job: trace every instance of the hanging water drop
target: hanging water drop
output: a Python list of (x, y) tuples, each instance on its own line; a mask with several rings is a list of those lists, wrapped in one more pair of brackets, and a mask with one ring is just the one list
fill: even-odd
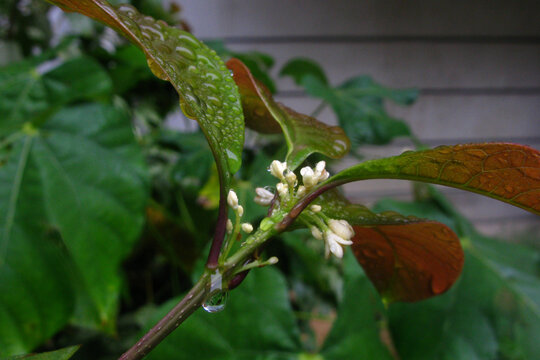
[(215, 294), (206, 299), (202, 305), (204, 310), (209, 313), (215, 313), (224, 310), (228, 296), (228, 292), (224, 291)]
[(223, 282), (221, 273), (217, 270), (211, 275), (210, 284), (210, 288), (207, 297), (203, 303), (203, 309), (209, 313), (214, 313), (222, 311), (225, 307), (228, 296), (228, 292), (226, 290), (223, 286)]

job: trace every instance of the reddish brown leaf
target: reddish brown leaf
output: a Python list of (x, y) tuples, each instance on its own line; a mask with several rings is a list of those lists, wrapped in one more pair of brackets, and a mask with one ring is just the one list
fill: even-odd
[(396, 212), (388, 211), (376, 214), (363, 205), (352, 204), (336, 190), (332, 189), (319, 197), (315, 202), (322, 206), (322, 212), (330, 218), (347, 220), (355, 230), (352, 249), (355, 256), (383, 298), (389, 301), (417, 301), (441, 294), (450, 288), (459, 276), (463, 267), (464, 255), (459, 239), (455, 233), (444, 224), (409, 216), (404, 216)]
[(372, 227), (354, 226), (355, 234), (352, 247), (355, 256), (364, 269), (368, 276), (382, 296), (389, 301), (417, 301), (441, 294), (448, 290), (460, 275), (464, 260), (464, 254), (457, 235), (443, 224), (429, 221), (420, 221), (407, 224), (397, 225), (379, 225)]
[(281, 104), (274, 101), (271, 94), (266, 87), (255, 79), (244, 64), (239, 59), (231, 59), (226, 64), (233, 72), (234, 79), (239, 88), (245, 117), (246, 126), (262, 133), (279, 133), (283, 131), (288, 147), (287, 161), (289, 168), (293, 169), (300, 165), (311, 153), (318, 152), (332, 158), (340, 158), (348, 152), (350, 147), (350, 141), (341, 128), (336, 126), (329, 126), (309, 116), (298, 113)]

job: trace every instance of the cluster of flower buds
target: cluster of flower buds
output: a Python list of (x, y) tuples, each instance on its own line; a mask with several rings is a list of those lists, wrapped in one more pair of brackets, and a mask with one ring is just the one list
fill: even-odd
[[(282, 162), (275, 160), (270, 165), (269, 170), (271, 174), (281, 181), (276, 186), (276, 190), (281, 200), (286, 201), (292, 197), (300, 198), (305, 195), (307, 191), (311, 189), (319, 183), (325, 180), (329, 177), (329, 173), (325, 169), (326, 163), (323, 161), (318, 162), (314, 168), (309, 167), (305, 167), (300, 170), (303, 184), (297, 187), (298, 183), (296, 174), (288, 168), (286, 162)], [(254, 200), (257, 204), (265, 206), (270, 205), (274, 197), (273, 193), (263, 188), (256, 188), (256, 196)]]
[[(227, 202), (230, 207), (234, 210), (238, 218), (238, 219), (242, 217), (244, 213), (243, 206), (239, 205), (238, 198), (237, 194), (232, 190), (230, 190), (227, 197)], [(241, 229), (246, 233), (251, 233), (253, 230), (253, 226), (249, 223), (241, 223)], [(230, 219), (227, 220), (226, 229), (228, 234), (232, 233), (234, 229), (234, 225)]]

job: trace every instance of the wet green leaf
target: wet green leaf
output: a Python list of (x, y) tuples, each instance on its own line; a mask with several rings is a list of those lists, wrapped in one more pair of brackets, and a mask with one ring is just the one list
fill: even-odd
[(244, 136), (244, 121), (238, 92), (231, 75), (217, 54), (189, 33), (139, 13), (136, 9), (129, 5), (112, 6), (105, 1), (89, 0), (74, 1), (70, 0), (49, 0), (67, 11), (76, 11), (104, 23), (120, 32), (142, 50), (146, 55), (149, 67), (158, 78), (171, 82), (180, 96), (180, 105), (185, 115), (198, 121), (209, 143), (217, 163), (224, 187), (228, 188), (230, 176), (240, 168)]
[(216, 51), (220, 57), (227, 61), (232, 58), (236, 58), (242, 61), (249, 69), (253, 76), (267, 87), (273, 95), (276, 91), (276, 85), (270, 74), (271, 69), (274, 64), (274, 60), (270, 55), (256, 51), (239, 52), (228, 49), (222, 41), (217, 40), (215, 41), (207, 42), (208, 46)]
[(540, 151), (523, 145), (507, 143), (481, 143), (473, 144), (446, 146), (442, 146), (432, 149), (406, 152), (398, 156), (364, 162), (349, 168), (328, 179), (324, 184), (342, 184), (354, 181), (369, 179), (404, 179), (444, 185), (474, 192), (500, 200), (522, 208), (536, 214), (540, 214)]
[(59, 112), (40, 127), (26, 126), (22, 137), (14, 142), (6, 164), (0, 170), (0, 355), (8, 355), (29, 351), (53, 335), (71, 319), (73, 323), (110, 332), (114, 332), (121, 281), (119, 265), (129, 252), (140, 232), (146, 200), (146, 170), (141, 152), (133, 137), (129, 113), (122, 107), (93, 104), (67, 108)]
[(247, 125), (262, 133), (275, 133), (280, 132), (280, 127), (283, 132), (288, 146), (287, 161), (289, 168), (294, 169), (300, 165), (311, 153), (318, 152), (332, 158), (339, 158), (345, 155), (350, 147), (349, 140), (341, 128), (324, 124), (311, 117), (296, 112), (279, 103), (275, 102), (267, 90), (255, 80), (245, 65), (237, 59), (232, 59), (227, 62), (227, 66), (233, 71), (235, 80), (240, 89)]

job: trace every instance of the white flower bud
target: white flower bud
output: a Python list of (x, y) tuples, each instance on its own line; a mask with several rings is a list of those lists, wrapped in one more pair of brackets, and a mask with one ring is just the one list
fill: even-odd
[(226, 230), (228, 234), (231, 234), (233, 230), (233, 225), (231, 220), (229, 219), (227, 219), (226, 226)]
[(288, 171), (287, 173), (286, 171), (285, 179), (287, 183), (291, 186), (294, 186), (296, 182), (297, 178), (295, 173), (292, 171)]
[(325, 165), (326, 165), (325, 161), (321, 161), (317, 163), (315, 169), (315, 173), (320, 175), (321, 174), (325, 171)]
[(242, 206), (240, 205), (238, 205), (236, 209), (237, 210), (235, 210), (239, 217), (242, 217), (244, 213), (244, 210)]
[(277, 257), (273, 256), (269, 258), (266, 262), (268, 265), (272, 265), (276, 264), (279, 260)]
[(354, 231), (352, 227), (346, 220), (342, 220), (330, 219), (328, 222), (329, 227), (335, 234), (343, 239), (347, 240), (351, 239), (354, 235)]
[(343, 250), (342, 246), (351, 245), (352, 241), (344, 239), (334, 233), (330, 230), (325, 232), (324, 237), (325, 243), (325, 253), (327, 257), (330, 253), (334, 254), (336, 257), (341, 258), (343, 257)]
[(328, 171), (327, 170), (323, 170), (323, 171), (319, 177), (319, 182), (325, 181), (325, 180), (329, 178), (330, 175)]
[(238, 198), (236, 193), (232, 190), (230, 190), (227, 197), (227, 201), (230, 207), (234, 208), (235, 210), (238, 206)]
[(331, 242), (328, 243), (329, 249), (329, 251), (335, 255), (336, 257), (341, 259), (343, 256), (343, 248), (338, 243), (329, 241)]
[(323, 240), (323, 235), (322, 233), (317, 227), (313, 226), (309, 228), (313, 237), (318, 240)]
[(288, 195), (288, 186), (287, 184), (279, 183), (276, 186), (276, 188), (280, 197), (283, 199), (286, 199)]
[(301, 185), (298, 187), (297, 194), (296, 192), (297, 197), (301, 197), (305, 195), (306, 191), (306, 190), (305, 186)]
[(284, 180), (284, 172), (287, 168), (287, 164), (285, 162), (281, 162), (277, 160), (273, 160), (270, 166), (270, 170), (271, 174), (277, 178)]
[(316, 213), (321, 211), (321, 209), (322, 209), (320, 205), (311, 205), (310, 208), (310, 210)]
[(258, 205), (266, 206), (270, 205), (274, 197), (273, 193), (263, 188), (258, 187), (255, 190), (257, 196), (254, 199), (255, 203), (260, 204)]
[(317, 179), (313, 171), (314, 170), (309, 167), (305, 167), (300, 170), (300, 172), (303, 178), (303, 183), (305, 187), (309, 189), (317, 184)]
[(250, 233), (253, 231), (253, 226), (249, 223), (243, 223), (241, 226), (241, 228), (244, 232), (249, 234)]

